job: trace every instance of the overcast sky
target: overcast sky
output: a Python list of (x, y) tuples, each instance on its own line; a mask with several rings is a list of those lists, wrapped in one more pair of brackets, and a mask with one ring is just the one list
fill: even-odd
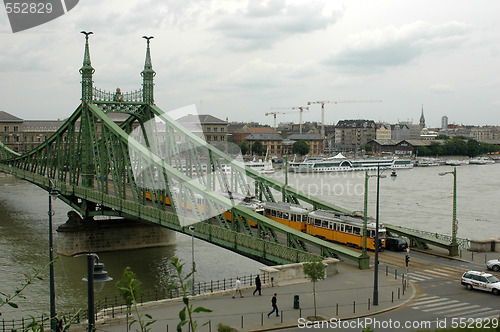
[[(0, 109), (24, 119), (43, 119), (66, 118), (77, 108), (81, 94), (79, 69), (83, 63), (84, 39), (81, 30), (93, 31), (90, 42), (95, 87), (112, 91), (119, 87), (124, 91), (140, 89), (145, 53), (144, 35), (154, 35), (151, 45), (153, 67), (157, 74), (155, 78), (155, 102), (165, 112), (195, 103), (200, 113), (207, 113), (231, 121), (255, 121), (272, 124), (272, 117), (264, 115), (274, 107), (306, 106), (310, 100), (382, 100), (382, 103), (360, 103), (326, 104), (325, 123), (332, 124), (341, 119), (364, 118), (394, 123), (400, 120), (418, 122), (422, 106), (429, 127), (440, 127), (442, 115), (447, 115), (450, 123), (500, 126), (500, 1), (420, 1), (402, 0), (384, 1), (313, 1), (271, 0), (267, 1), (169, 0), (122, 1), (116, 0), (82, 0), (75, 8), (56, 20), (20, 33), (12, 34), (4, 7), (0, 9)], [(304, 121), (320, 121), (320, 105), (313, 105), (309, 113), (304, 113)], [(298, 114), (279, 114), (278, 121), (298, 121)]]

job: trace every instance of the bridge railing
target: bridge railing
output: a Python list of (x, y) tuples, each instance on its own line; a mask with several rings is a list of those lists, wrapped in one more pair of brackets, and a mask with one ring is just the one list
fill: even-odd
[[(451, 243), (452, 239), (451, 235), (447, 235), (436, 233), (425, 231), (414, 229), (409, 228), (401, 226), (397, 227), (405, 230), (409, 232), (417, 233), (428, 237), (435, 238), (439, 240), (444, 240), (450, 243)], [(469, 250), (470, 248), (470, 241), (467, 239), (462, 238), (458, 238), (456, 239), (460, 249), (465, 250)]]

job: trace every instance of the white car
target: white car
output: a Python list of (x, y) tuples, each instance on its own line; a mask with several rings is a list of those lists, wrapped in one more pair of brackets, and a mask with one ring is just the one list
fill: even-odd
[(473, 271), (468, 271), (463, 274), (461, 280), (461, 284), (467, 287), (468, 290), (479, 289), (485, 291), (491, 292), (495, 295), (500, 294), (500, 280), (496, 277), (491, 274), (483, 272)]
[(494, 260), (489, 260), (486, 264), (487, 268), (496, 272), (500, 271), (500, 259), (492, 259)]

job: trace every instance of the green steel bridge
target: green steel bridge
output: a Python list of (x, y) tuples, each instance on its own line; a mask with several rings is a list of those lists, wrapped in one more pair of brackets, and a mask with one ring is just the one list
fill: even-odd
[[(88, 33), (82, 32), (86, 35), (83, 65), (80, 70), (82, 81), (81, 103), (63, 125), (43, 143), (29, 152), (22, 154), (13, 151), (0, 142), (0, 170), (30, 182), (47, 191), (53, 186), (62, 193), (60, 198), (82, 216), (83, 220), (91, 220), (97, 216), (114, 216), (156, 224), (191, 236), (190, 226), (194, 227), (194, 236), (198, 238), (268, 264), (283, 264), (309, 260), (313, 257), (334, 257), (356, 261), (361, 269), (369, 268), (369, 258), (360, 253), (292, 229), (259, 214), (241, 203), (241, 197), (256, 196), (259, 200), (274, 202), (276, 195), (286, 202), (310, 204), (314, 209), (327, 209), (350, 213), (332, 204), (319, 200), (246, 167), (243, 162), (209, 144), (197, 134), (196, 128), (186, 128), (154, 104), (154, 78), (156, 74), (152, 66), (150, 51), (150, 37), (144, 37), (147, 41), (145, 64), (142, 73), (142, 90), (128, 93), (102, 91), (93, 86), (94, 69), (91, 64)], [(129, 117), (118, 126), (109, 116), (114, 113), (125, 114)], [(183, 111), (193, 111), (189, 107)]]
[[(144, 37), (147, 41), (145, 64), (142, 73), (142, 89), (131, 93), (107, 92), (93, 86), (94, 69), (91, 64), (89, 45), (89, 33), (85, 33), (85, 46), (83, 64), (80, 70), (82, 92), (81, 103), (63, 125), (41, 145), (22, 155), (13, 151), (0, 142), (0, 171), (28, 181), (47, 191), (53, 186), (62, 193), (60, 198), (82, 216), (83, 220), (92, 220), (97, 216), (114, 216), (156, 224), (191, 236), (190, 227), (194, 227), (193, 236), (267, 264), (283, 264), (306, 261), (314, 257), (333, 257), (355, 261), (361, 270), (369, 268), (369, 258), (356, 251), (325, 241), (283, 225), (261, 215), (241, 204), (244, 197), (256, 196), (260, 201), (274, 202), (276, 195), (286, 202), (309, 205), (314, 209), (326, 209), (351, 214), (351, 212), (302, 192), (258, 173), (233, 156), (229, 146), (224, 152), (203, 140), (201, 127), (183, 125), (174, 120), (174, 115), (185, 115), (196, 111), (193, 106), (166, 113), (154, 104), (154, 78), (156, 74), (152, 67), (150, 51), (150, 37)], [(456, 246), (451, 246), (447, 239), (439, 239), (414, 231), (386, 225), (393, 233), (409, 236), (413, 244), (423, 247), (428, 243), (441, 246), (455, 252)], [(115, 113), (125, 114), (129, 117), (118, 126), (108, 115)]]

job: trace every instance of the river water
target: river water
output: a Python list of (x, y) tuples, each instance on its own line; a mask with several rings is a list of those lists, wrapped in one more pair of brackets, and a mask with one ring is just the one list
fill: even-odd
[[(0, 292), (12, 294), (24, 279), (24, 274), (32, 274), (33, 270), (42, 268), (48, 261), (48, 193), (27, 182), (8, 177), (0, 177), (0, 273)], [(451, 167), (440, 166), (398, 171), (398, 175), (394, 181), (390, 176), (380, 179), (380, 221), (388, 223), (443, 234), (451, 234), (453, 183), (453, 175), (439, 176), (440, 172), (452, 171)], [(500, 238), (500, 164), (461, 166), (457, 168), (457, 218), (459, 222), (458, 237), (473, 239)], [(103, 253), (99, 256), (110, 276), (119, 279), (125, 267), (130, 266), (142, 282), (144, 290), (160, 290), (166, 286), (170, 259), (175, 256), (183, 260), (187, 271), (191, 269), (191, 238), (178, 233), (177, 244), (169, 247), (107, 253)], [(362, 211), (364, 194), (364, 172), (348, 173), (302, 174), (289, 173), (288, 180), (289, 185), (349, 210)], [(197, 268), (196, 281), (215, 280), (257, 273), (262, 264), (209, 244), (195, 238), (195, 252)], [(61, 257), (55, 262), (57, 311), (68, 311), (74, 308), (86, 308), (86, 283), (82, 279), (86, 274), (86, 257)], [(18, 309), (13, 309), (7, 306), (0, 308), (1, 319), (9, 319), (49, 313), (49, 295), (48, 270), (42, 273), (43, 281), (35, 281), (24, 293), (26, 299), (17, 299)], [(54, 228), (65, 222), (69, 208), (59, 200), (53, 203), (54, 217)], [(376, 178), (369, 178), (368, 215), (375, 216), (376, 188)], [(100, 293), (96, 294), (96, 299), (115, 295), (114, 282), (108, 282)], [(284, 174), (279, 170), (273, 177), (284, 181)]]

